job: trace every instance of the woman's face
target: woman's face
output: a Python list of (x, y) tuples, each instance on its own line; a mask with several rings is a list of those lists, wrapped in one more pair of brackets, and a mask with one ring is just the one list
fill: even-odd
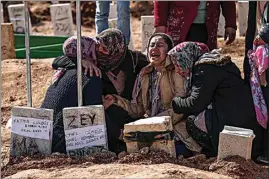
[(165, 59), (168, 51), (168, 46), (164, 39), (160, 36), (156, 36), (151, 39), (148, 50), (149, 59), (153, 66), (160, 66)]

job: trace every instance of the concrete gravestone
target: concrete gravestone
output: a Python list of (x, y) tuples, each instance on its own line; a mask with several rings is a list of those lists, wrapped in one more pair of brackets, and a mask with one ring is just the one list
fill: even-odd
[(11, 144), (10, 153), (11, 157), (18, 156), (30, 156), (36, 154), (41, 154), (47, 156), (51, 154), (52, 141), (53, 125), (53, 110), (49, 109), (38, 109), (27, 107), (13, 107), (12, 111)]
[(238, 1), (238, 16), (239, 30), (239, 34), (240, 36), (244, 36), (246, 32), (247, 27), (248, 13), (248, 8), (249, 2), (247, 1)]
[(112, 3), (110, 5), (109, 19), (113, 19), (117, 18), (117, 5)]
[[(157, 150), (161, 150), (166, 152), (170, 154), (171, 156), (176, 157), (176, 153), (175, 144), (173, 137), (169, 138), (171, 131), (173, 134), (173, 128), (172, 121), (170, 116), (162, 116), (160, 117), (154, 117), (143, 119), (138, 120), (124, 125), (124, 140), (126, 143), (127, 148), (127, 152), (131, 153), (134, 152), (138, 152), (141, 148), (146, 147), (150, 147), (150, 149)], [(158, 133), (158, 135), (168, 136), (167, 137), (162, 139), (156, 139), (152, 142), (142, 142), (140, 140), (135, 137), (140, 135), (139, 133), (147, 135), (151, 135), (149, 134), (154, 132)]]
[(1, 23), (1, 32), (2, 30), (1, 38), (2, 44), (1, 42), (1, 47), (2, 59), (14, 59), (16, 55), (15, 52), (14, 36), (13, 27), (12, 23)]
[[(15, 5), (10, 5), (8, 6), (8, 10), (10, 21), (13, 25), (14, 31), (16, 33), (25, 33), (25, 26), (24, 21), (25, 19), (24, 4), (17, 4)], [(30, 33), (32, 32), (31, 29), (31, 22), (29, 18), (29, 29)]]
[(242, 157), (246, 159), (251, 159), (252, 143), (255, 136), (252, 130), (248, 129), (241, 128), (229, 126), (225, 126), (222, 132), (220, 132), (219, 141), (218, 151), (218, 155), (217, 160), (222, 159), (229, 156), (235, 156), (237, 155)]
[(225, 19), (222, 13), (222, 9), (220, 7), (220, 13), (218, 25), (218, 30), (217, 35), (220, 37), (224, 37), (225, 31)]
[(2, 24), (4, 21), (3, 10), (2, 3), (0, 3), (1, 17), (0, 19)]
[(93, 106), (68, 108), (63, 109), (63, 114), (66, 145), (66, 149), (68, 156), (73, 157), (82, 157), (93, 153), (107, 150), (107, 137), (105, 121), (104, 108), (102, 105), (91, 105)]
[(70, 36), (74, 35), (73, 22), (71, 7), (71, 4), (67, 3), (68, 4), (55, 4), (50, 6), (50, 11), (53, 24), (53, 27), (54, 35), (63, 35)]
[(141, 35), (142, 39), (142, 47), (141, 51), (144, 52), (146, 51), (146, 46), (147, 48), (148, 41), (150, 37), (153, 33), (154, 29), (154, 16), (141, 16), (141, 24), (142, 24), (141, 28), (142, 36)]

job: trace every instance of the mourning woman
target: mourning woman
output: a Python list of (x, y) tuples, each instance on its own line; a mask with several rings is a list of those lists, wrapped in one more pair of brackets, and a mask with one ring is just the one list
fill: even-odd
[[(82, 45), (82, 63), (84, 75), (83, 77), (83, 105), (102, 104), (102, 96), (107, 102), (110, 98), (105, 96), (108, 94), (116, 94), (130, 100), (132, 99), (132, 91), (136, 77), (142, 68), (148, 64), (146, 56), (141, 53), (129, 50), (126, 44), (124, 36), (122, 32), (116, 29), (107, 29), (94, 38), (88, 37), (82, 37), (81, 41)], [(66, 107), (73, 107), (77, 106), (76, 68), (77, 58), (77, 42), (76, 37), (71, 37), (65, 41), (63, 47), (64, 55), (55, 59), (52, 66), (57, 71), (55, 75), (56, 82), (50, 86), (42, 106), (44, 108), (54, 109), (54, 117), (53, 146), (53, 152), (65, 152), (65, 143), (63, 126), (62, 109)], [(124, 124), (134, 120), (129, 117), (130, 116), (115, 104), (108, 107), (104, 104), (105, 108), (109, 147), (110, 151), (118, 152), (124, 150), (124, 143), (118, 139), (119, 134)], [(66, 80), (68, 81), (72, 80), (72, 84), (67, 83)], [(84, 83), (85, 79), (90, 84)], [(72, 77), (68, 75), (72, 72)]]

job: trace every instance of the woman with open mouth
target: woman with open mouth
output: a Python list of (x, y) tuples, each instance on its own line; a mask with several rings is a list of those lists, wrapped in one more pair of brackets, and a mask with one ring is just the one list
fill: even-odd
[(171, 57), (166, 54), (173, 48), (173, 43), (170, 37), (163, 33), (156, 33), (151, 36), (147, 48), (147, 56), (150, 63), (149, 65), (142, 69), (135, 82), (133, 93), (133, 100), (131, 101), (124, 98), (118, 95), (110, 95), (110, 102), (104, 102), (105, 107), (113, 104), (118, 105), (128, 112), (128, 115), (135, 119), (139, 119), (144, 118), (158, 116), (171, 116), (173, 122), (176, 126), (175, 134), (175, 138), (181, 146), (185, 145), (188, 150), (181, 148), (180, 154), (187, 155), (191, 154), (189, 150), (197, 153), (201, 152), (201, 148), (188, 134), (186, 128), (185, 121), (181, 120), (183, 116), (179, 114), (175, 114), (172, 108), (172, 99), (177, 96), (185, 97), (186, 93), (184, 86), (184, 77), (180, 74), (175, 72), (175, 66), (171, 60)]

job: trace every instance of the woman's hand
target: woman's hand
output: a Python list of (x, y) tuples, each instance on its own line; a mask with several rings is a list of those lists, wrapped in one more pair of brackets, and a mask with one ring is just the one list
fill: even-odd
[(107, 95), (103, 98), (103, 104), (105, 109), (106, 109), (116, 102), (116, 100), (114, 96), (109, 94)]
[(82, 60), (82, 65), (85, 69), (84, 73), (86, 76), (89, 71), (89, 75), (92, 77), (94, 74), (95, 72), (95, 75), (101, 78), (102, 78), (102, 74), (101, 71), (92, 61), (88, 60)]

